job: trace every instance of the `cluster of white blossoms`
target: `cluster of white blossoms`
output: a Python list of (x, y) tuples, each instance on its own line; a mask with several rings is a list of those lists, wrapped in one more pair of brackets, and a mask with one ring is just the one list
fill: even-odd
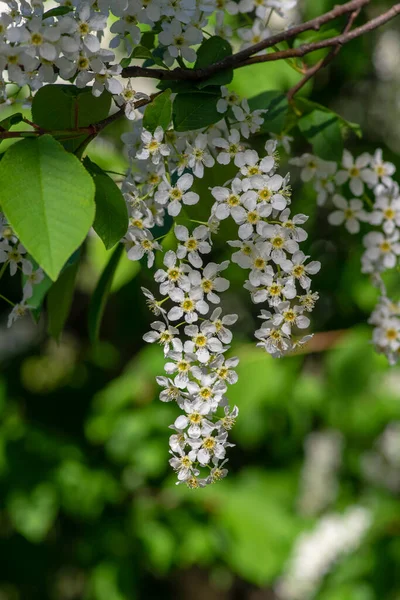
[(362, 456), (361, 465), (364, 476), (371, 482), (388, 489), (393, 493), (398, 494), (400, 490), (400, 421), (395, 421), (390, 423), (376, 441), (373, 449)]
[[(262, 325), (255, 334), (259, 345), (274, 356), (282, 356), (310, 338), (301, 334), (311, 324), (307, 316), (319, 296), (311, 291), (311, 275), (319, 271), (320, 263), (311, 261), (299, 248), (308, 235), (302, 227), (308, 218), (304, 215), (290, 216), (289, 174), (283, 177), (276, 172), (278, 166), (277, 141), (268, 140), (263, 157), (249, 147), (248, 138), (258, 131), (263, 122), (263, 110), (251, 110), (247, 102), (223, 87), (218, 107), (222, 121), (203, 130), (181, 133), (158, 126), (153, 133), (143, 128), (140, 118), (132, 124), (132, 132), (122, 135), (132, 166), (122, 187), (130, 215), (129, 228), (124, 240), (128, 257), (132, 260), (144, 260), (149, 268), (154, 266), (156, 252), (163, 252), (162, 239), (172, 227), (176, 245), (164, 254), (164, 268), (156, 270), (154, 276), (159, 295), (144, 289), (150, 307), (159, 318), (144, 340), (162, 344), (167, 360), (165, 367), (167, 376), (157, 378), (162, 387), (161, 400), (175, 400), (184, 414), (176, 419), (170, 443), (173, 456), (171, 463), (180, 480), (192, 487), (202, 486), (225, 475), (225, 450), (229, 445), (227, 434), (238, 412), (236, 407), (231, 409), (225, 396), (227, 385), (237, 380), (233, 369), (238, 359), (224, 359), (232, 338), (229, 328), (237, 319), (237, 315), (223, 315), (219, 295), (230, 286), (223, 273), (230, 263), (205, 262), (212, 249), (212, 237), (230, 216), (238, 226), (238, 239), (228, 242), (234, 250), (232, 261), (249, 271), (249, 279), (244, 284), (255, 304), (264, 303), (269, 310), (261, 310)], [(190, 219), (191, 207), (203, 201), (196, 191), (196, 180), (208, 177), (205, 171), (218, 163), (223, 166), (233, 164), (238, 171), (233, 178), (210, 190), (214, 201), (204, 222)], [(200, 475), (203, 466), (212, 469), (206, 477)]]
[(8, 317), (8, 327), (10, 327), (16, 319), (24, 315), (30, 309), (29, 300), (32, 296), (34, 286), (42, 281), (44, 277), (42, 269), (35, 267), (33, 263), (27, 256), (26, 250), (20, 242), (10, 226), (8, 224), (4, 216), (0, 212), (0, 278), (8, 268), (11, 276), (13, 276), (20, 272), (23, 276), (23, 295), (22, 299), (19, 303), (15, 304), (1, 295), (3, 300), (7, 301), (13, 307)]
[(285, 573), (277, 585), (276, 590), (277, 595), (280, 600), (310, 600), (316, 595), (324, 577), (340, 558), (357, 550), (372, 521), (372, 516), (369, 510), (360, 506), (352, 506), (343, 514), (329, 514), (321, 518), (313, 531), (301, 534), (296, 542)]
[(342, 455), (343, 437), (339, 431), (335, 430), (326, 430), (328, 431), (313, 432), (307, 436), (304, 444), (305, 452), (305, 458), (302, 470), (300, 495), (298, 499), (298, 507), (300, 512), (305, 515), (316, 515), (323, 511), (335, 500), (338, 489), (338, 483), (337, 474), (341, 461)]
[(343, 225), (351, 235), (359, 233), (362, 223), (376, 228), (363, 236), (364, 252), (362, 258), (362, 272), (370, 275), (372, 283), (379, 289), (381, 295), (377, 306), (370, 318), (370, 323), (374, 326), (373, 341), (378, 352), (385, 354), (392, 365), (400, 359), (400, 303), (389, 299), (382, 276), (384, 272), (395, 268), (399, 264), (400, 248), (400, 193), (398, 184), (393, 180), (395, 169), (393, 163), (383, 161), (382, 152), (379, 148), (373, 156), (365, 152), (356, 159), (345, 149), (341, 164), (324, 160), (309, 154), (291, 160), (292, 164), (301, 167), (301, 177), (304, 182), (313, 181), (317, 196), (317, 203), (321, 206), (330, 201), (334, 207), (328, 218), (329, 223), (335, 226)]
[[(184, 60), (192, 64), (196, 59), (195, 47), (203, 41), (205, 28), (223, 37), (232, 37), (232, 29), (223, 22), (227, 13), (253, 15), (256, 21), (248, 27), (240, 28), (239, 35), (246, 42), (255, 43), (271, 34), (268, 25), (273, 11), (283, 16), (297, 4), (296, 0), (247, 0), (218, 2), (214, 0), (130, 0), (77, 0), (72, 3), (58, 0), (59, 7), (46, 11), (44, 0), (2, 0), (6, 7), (0, 14), (0, 98), (7, 100), (6, 83), (13, 83), (20, 87), (28, 85), (33, 92), (46, 83), (54, 83), (58, 76), (67, 81), (74, 77), (77, 87), (84, 87), (91, 82), (93, 95), (100, 95), (105, 88), (115, 96), (120, 103), (131, 102), (134, 92), (129, 86), (124, 87), (118, 77), (122, 71), (122, 65), (116, 59), (114, 50), (122, 47), (125, 56), (130, 56), (134, 47), (141, 43), (143, 33), (153, 31), (158, 34), (158, 59), (163, 61), (164, 66), (170, 67), (177, 61), (182, 66)], [(211, 15), (215, 15), (214, 24), (209, 23)], [(107, 31), (110, 15), (112, 15), (112, 24)], [(130, 111), (130, 119), (135, 114)]]

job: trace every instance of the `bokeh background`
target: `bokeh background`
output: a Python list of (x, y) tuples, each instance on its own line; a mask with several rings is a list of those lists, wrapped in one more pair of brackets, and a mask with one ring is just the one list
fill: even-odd
[[(241, 270), (230, 268), (231, 288), (224, 296), (225, 311), (239, 313), (231, 354), (240, 356), (239, 382), (229, 390), (231, 403), (239, 406), (240, 414), (232, 435), (229, 476), (223, 482), (198, 491), (175, 485), (168, 463), (168, 426), (176, 417), (176, 407), (160, 403), (155, 376), (164, 371), (161, 348), (148, 346), (141, 340), (151, 320), (140, 291), (141, 285), (154, 289), (150, 271), (122, 257), (97, 344), (89, 344), (87, 324), (89, 297), (109, 256), (95, 237), (88, 239), (70, 318), (60, 344), (47, 338), (45, 311), (37, 325), (29, 317), (6, 329), (7, 305), (0, 306), (0, 600), (129, 600), (153, 598), (185, 600), (277, 600), (277, 582), (287, 573), (289, 560), (301, 535), (315, 530), (323, 517), (362, 507), (370, 522), (360, 544), (316, 577), (315, 600), (400, 600), (400, 370), (373, 353), (367, 319), (378, 297), (366, 277), (360, 274), (361, 238), (327, 225), (328, 208), (316, 209), (313, 187), (301, 183), (293, 170), (293, 210), (310, 214), (306, 251), (323, 264), (314, 286), (322, 296), (314, 313), (313, 330), (319, 333), (302, 354), (275, 361), (253, 345), (257, 308), (250, 305)], [(304, 93), (362, 126), (364, 138), (349, 137), (346, 144), (356, 154), (382, 147), (386, 158), (400, 167), (400, 17), (378, 32), (352, 42)], [(299, 77), (287, 64), (277, 63), (237, 71), (232, 87), (249, 97), (269, 89), (287, 90)], [(122, 172), (127, 165), (120, 138), (125, 126), (117, 124), (90, 146), (89, 156), (106, 169)], [(301, 5), (302, 19), (315, 16), (334, 6), (331, 0), (305, 0)], [(228, 257), (226, 242), (233, 234), (227, 227), (216, 242), (213, 259), (220, 261)], [(204, 199), (198, 210), (208, 212), (208, 189), (222, 175), (212, 172), (201, 185)], [(19, 301), (20, 287), (6, 274), (1, 284), (11, 299)], [(365, 12), (371, 17), (389, 7), (391, 3), (377, 0)], [(313, 562), (330, 548), (323, 541), (307, 558)], [(400, 289), (397, 272), (390, 283), (394, 295)], [(295, 141), (296, 155), (309, 149)], [(0, 107), (5, 117), (14, 107)]]

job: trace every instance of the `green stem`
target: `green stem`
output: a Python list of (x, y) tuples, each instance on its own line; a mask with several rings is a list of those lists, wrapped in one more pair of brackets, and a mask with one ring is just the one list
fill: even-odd
[(14, 303), (1, 294), (0, 293), (0, 298), (7, 302), (8, 303), (13, 307), (15, 306), (15, 303)]
[(3, 265), (0, 271), (0, 279), (1, 279), (9, 263), (9, 260), (7, 260)]

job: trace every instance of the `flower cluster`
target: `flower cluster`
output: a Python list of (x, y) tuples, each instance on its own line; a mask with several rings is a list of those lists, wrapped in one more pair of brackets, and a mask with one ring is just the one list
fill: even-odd
[[(211, 251), (209, 228), (203, 225), (198, 226), (191, 232), (183, 225), (176, 225), (174, 231), (178, 246), (176, 251), (168, 250), (163, 257), (164, 268), (156, 270), (154, 278), (159, 285), (159, 293), (163, 298), (158, 302), (148, 290), (142, 289), (153, 312), (163, 318), (151, 324), (152, 330), (143, 336), (145, 341), (162, 345), (167, 362), (165, 366), (166, 376), (157, 377), (157, 381), (163, 389), (160, 394), (160, 400), (166, 402), (175, 401), (182, 412), (171, 427), (174, 431), (170, 438), (171, 459), (170, 463), (177, 474), (178, 482), (184, 482), (191, 488), (200, 487), (223, 478), (227, 472), (225, 465), (226, 448), (233, 446), (228, 441), (228, 432), (234, 424), (238, 411), (237, 407), (230, 409), (226, 395), (228, 385), (237, 382), (237, 376), (233, 368), (239, 363), (237, 358), (226, 359), (224, 355), (233, 337), (229, 327), (237, 321), (237, 315), (223, 315), (220, 306), (220, 293), (229, 288), (229, 281), (220, 275), (228, 267), (228, 261), (218, 264), (210, 262), (203, 266), (203, 255)], [(208, 468), (209, 472), (203, 478), (200, 473)]]
[[(176, 433), (171, 437), (172, 465), (177, 471), (179, 480), (194, 486), (204, 485), (226, 474), (221, 466), (228, 444), (225, 424), (232, 424), (238, 410), (228, 408), (225, 396), (227, 383), (233, 383), (236, 377), (231, 369), (238, 361), (223, 356), (233, 336), (227, 328), (235, 322), (236, 316), (221, 316), (219, 307), (209, 315), (210, 305), (219, 304), (219, 293), (227, 289), (229, 281), (220, 275), (229, 262), (203, 264), (204, 256), (212, 251), (212, 237), (230, 216), (238, 226), (238, 239), (228, 242), (234, 250), (232, 261), (250, 271), (245, 287), (249, 290), (254, 303), (266, 303), (271, 312), (262, 309), (260, 317), (265, 321), (256, 334), (258, 344), (274, 356), (282, 356), (311, 337), (292, 338), (296, 330), (304, 330), (311, 324), (306, 314), (312, 310), (319, 295), (312, 292), (310, 275), (319, 271), (320, 263), (311, 261), (300, 249), (300, 244), (308, 236), (302, 226), (308, 218), (304, 214), (291, 216), (289, 178), (278, 174), (277, 140), (269, 140), (265, 147), (265, 156), (261, 157), (249, 145), (249, 137), (258, 131), (264, 120), (265, 110), (251, 110), (246, 100), (222, 86), (217, 108), (222, 120), (206, 129), (181, 134), (170, 128), (164, 130), (159, 126), (152, 132), (144, 129), (139, 118), (134, 122), (131, 132), (123, 136), (132, 166), (122, 187), (130, 215), (130, 225), (124, 241), (130, 260), (146, 259), (149, 269), (154, 265), (156, 251), (162, 251), (162, 239), (176, 217), (188, 219), (191, 208), (201, 200), (196, 190), (196, 180), (205, 177), (206, 170), (217, 164), (224, 166), (232, 164), (238, 169), (236, 176), (223, 185), (210, 189), (214, 201), (208, 219), (191, 230), (179, 223), (174, 226), (177, 249), (164, 255), (164, 268), (156, 271), (154, 277), (163, 298), (159, 301), (146, 289), (146, 295), (152, 311), (163, 319), (153, 323), (153, 331), (145, 336), (146, 341), (162, 343), (168, 359), (166, 367), (168, 377), (158, 378), (164, 389), (160, 399), (175, 399), (184, 413), (174, 423)], [(214, 465), (208, 478), (199, 475), (203, 465)], [(163, 304), (168, 300), (174, 304), (167, 310)], [(221, 406), (225, 412), (218, 416)]]
[(381, 296), (377, 306), (370, 318), (370, 323), (374, 325), (373, 340), (377, 351), (385, 354), (392, 365), (399, 360), (400, 336), (400, 319), (399, 304), (389, 299), (382, 276), (384, 272), (397, 266), (400, 254), (400, 196), (399, 187), (392, 177), (396, 171), (394, 165), (383, 160), (382, 151), (378, 149), (373, 156), (365, 152), (356, 159), (345, 149), (341, 165), (307, 154), (291, 160), (292, 164), (301, 167), (301, 177), (304, 182), (313, 180), (317, 196), (317, 202), (320, 206), (331, 200), (334, 209), (328, 216), (329, 223), (335, 226), (342, 225), (352, 234), (359, 234), (362, 222), (377, 229), (370, 231), (363, 236), (364, 252), (362, 258), (362, 272), (370, 275), (372, 283), (380, 290)]
[[(238, 3), (230, 0), (221, 4), (215, 0), (150, 0), (144, 3), (137, 0), (78, 0), (72, 3), (59, 2), (59, 7), (46, 11), (44, 1), (7, 0), (8, 10), (0, 13), (0, 98), (7, 100), (6, 83), (13, 83), (20, 87), (27, 85), (33, 92), (46, 83), (54, 83), (58, 76), (65, 80), (75, 79), (77, 87), (84, 87), (91, 82), (93, 95), (100, 95), (105, 88), (115, 96), (118, 102), (130, 105), (135, 93), (128, 85), (124, 88), (119, 79), (123, 66), (117, 62), (114, 50), (123, 45), (126, 55), (130, 56), (135, 47), (142, 42), (143, 29), (157, 30), (160, 53), (157, 60), (162, 60), (162, 66), (170, 67), (177, 61), (182, 66), (185, 61), (192, 63), (196, 60), (196, 52), (194, 48), (204, 40), (204, 28), (214, 28), (216, 34), (225, 37), (232, 37), (232, 29), (224, 23), (225, 13), (253, 15), (255, 19), (252, 26), (239, 29), (239, 34), (245, 43), (255, 43), (270, 35), (269, 22), (273, 12), (285, 16), (296, 4), (296, 0), (242, 0)], [(113, 21), (108, 31), (106, 26), (111, 13)], [(210, 24), (208, 19), (215, 14), (215, 26)], [(126, 116), (134, 119), (134, 111), (129, 111)]]
[(309, 533), (303, 533), (297, 540), (285, 574), (278, 583), (276, 591), (279, 599), (284, 600), (311, 600), (317, 592), (322, 580), (339, 558), (356, 550), (371, 523), (372, 516), (369, 510), (360, 506), (352, 506), (343, 514), (328, 514), (319, 520), (315, 529)]
[(372, 450), (364, 454), (361, 464), (364, 475), (371, 482), (387, 489), (396, 494), (400, 492), (400, 421), (394, 421), (388, 425), (380, 436), (376, 441)]
[(305, 461), (302, 469), (301, 484), (301, 491), (298, 503), (299, 509), (302, 514), (309, 515), (315, 515), (326, 509), (335, 498), (338, 490), (337, 473), (341, 460), (343, 440), (341, 433), (335, 430), (327, 430), (329, 431), (314, 432), (307, 436), (305, 443)]
[(231, 216), (238, 226), (238, 239), (228, 242), (235, 250), (231, 260), (250, 273), (245, 285), (255, 304), (266, 303), (271, 310), (262, 310), (260, 316), (264, 322), (255, 334), (259, 341), (257, 345), (264, 348), (271, 355), (279, 357), (307, 341), (310, 336), (303, 336), (296, 340), (292, 337), (294, 329), (305, 330), (311, 322), (305, 313), (311, 312), (319, 295), (311, 291), (311, 276), (319, 271), (320, 263), (309, 259), (300, 249), (299, 244), (307, 238), (307, 232), (301, 227), (309, 218), (303, 214), (291, 215), (289, 207), (290, 201), (289, 174), (284, 177), (276, 173), (277, 164), (276, 141), (270, 140), (265, 144), (266, 156), (261, 159), (255, 150), (246, 150), (236, 155), (235, 164), (240, 168), (235, 178), (223, 187), (213, 187), (212, 193), (216, 201), (212, 209), (212, 216), (219, 221)]
[(44, 276), (42, 269), (36, 268), (28, 256), (26, 250), (20, 242), (10, 226), (7, 223), (3, 215), (0, 212), (0, 265), (2, 265), (0, 271), (0, 278), (7, 268), (12, 277), (20, 271), (23, 276), (23, 296), (21, 301), (16, 304), (3, 297), (9, 304), (13, 306), (8, 318), (8, 327), (10, 327), (16, 319), (24, 315), (30, 309), (29, 300), (33, 295), (33, 288), (43, 280)]

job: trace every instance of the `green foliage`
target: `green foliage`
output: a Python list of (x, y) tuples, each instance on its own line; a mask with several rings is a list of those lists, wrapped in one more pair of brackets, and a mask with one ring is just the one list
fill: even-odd
[(343, 153), (343, 140), (339, 120), (335, 114), (317, 110), (313, 111), (299, 119), (298, 124), (300, 130), (306, 138), (312, 145), (313, 151), (316, 155), (326, 160), (340, 161)]
[(47, 329), (49, 334), (58, 341), (63, 330), (71, 308), (75, 287), (75, 283), (79, 262), (75, 261), (73, 264), (66, 266), (56, 282), (52, 286), (47, 297), (47, 313), (48, 325)]
[(8, 131), (12, 126), (17, 124), (21, 122), (23, 120), (23, 116), (22, 113), (17, 113), (11, 114), (11, 115), (0, 121), (0, 131), (5, 130), (3, 131)]
[(72, 11), (73, 11), (73, 8), (69, 6), (58, 6), (43, 13), (42, 17), (42, 21), (48, 18), (59, 16), (67, 14)]
[(284, 129), (286, 121), (288, 117), (289, 107), (287, 96), (280, 91), (272, 91), (267, 91), (252, 98), (250, 98), (249, 103), (251, 110), (262, 109), (267, 109), (268, 111), (264, 116), (264, 122), (260, 129), (260, 133), (281, 133)]
[[(98, 97), (93, 96), (90, 88), (80, 89), (72, 85), (62, 84), (55, 84), (41, 87), (33, 98), (32, 107), (32, 120), (39, 126), (46, 130), (57, 131), (86, 127), (107, 117), (111, 104), (111, 96), (106, 90)], [(62, 142), (65, 148), (72, 153), (77, 149), (88, 134), (86, 134)]]
[(111, 257), (100, 278), (92, 296), (89, 308), (88, 324), (89, 330), (89, 336), (92, 342), (96, 341), (98, 337), (102, 319), (104, 312), (107, 300), (115, 273), (124, 248), (123, 244), (119, 244), (115, 249)]
[(217, 122), (221, 119), (221, 114), (217, 110), (218, 95), (204, 91), (195, 93), (178, 93), (173, 103), (173, 121), (175, 130), (180, 132), (193, 130), (209, 126)]
[(125, 234), (128, 228), (128, 215), (126, 203), (120, 190), (113, 180), (99, 167), (87, 157), (83, 160), (85, 166), (92, 176), (95, 184), (95, 194), (96, 212), (93, 227), (103, 242), (107, 250), (113, 247)]
[(143, 127), (153, 133), (158, 126), (161, 126), (165, 131), (168, 127), (171, 120), (172, 113), (171, 90), (167, 89), (158, 96), (146, 107), (143, 119)]
[[(197, 54), (197, 59), (194, 68), (197, 69), (201, 69), (220, 61), (227, 57), (232, 55), (232, 48), (229, 42), (218, 36), (212, 36), (211, 38), (205, 39), (199, 48)], [(233, 77), (233, 69), (228, 69), (212, 76), (206, 80), (197, 84), (197, 88), (201, 89), (213, 85), (225, 85), (231, 82)]]
[(80, 246), (93, 222), (95, 211), (93, 181), (78, 159), (64, 150), (60, 144), (47, 134), (35, 139), (27, 139), (13, 145), (7, 152), (0, 164), (0, 204), (9, 222), (28, 251), (51, 279), (55, 280), (71, 254)]

